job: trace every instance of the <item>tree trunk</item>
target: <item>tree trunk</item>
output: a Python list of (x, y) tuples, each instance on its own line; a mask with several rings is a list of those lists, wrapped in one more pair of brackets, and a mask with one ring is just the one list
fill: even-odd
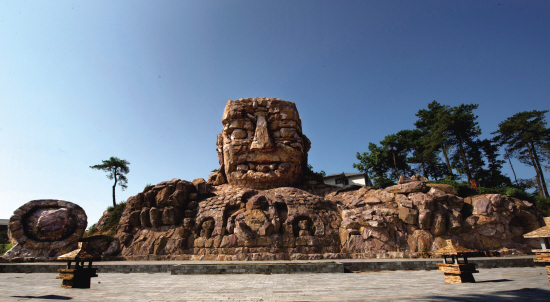
[(417, 146), (415, 146), (415, 147), (417, 154), (420, 154), (421, 159), (421, 164), (422, 172), (423, 174), (421, 175), (427, 178), (427, 176), (425, 170), (425, 165), (424, 161), (425, 162), (423, 154), (421, 154), (420, 153)]
[(462, 158), (463, 165), (466, 171), (467, 178), (469, 183), (470, 183), (472, 178), (471, 173), (469, 168), (469, 164), (465, 155), (465, 153), (463, 149), (462, 141), (458, 138), (457, 140), (460, 154)]
[(539, 188), (539, 195), (543, 197), (544, 197), (544, 191), (541, 183), (541, 179), (538, 166), (537, 165), (534, 158), (533, 153), (529, 144), (529, 142), (526, 142), (526, 146), (533, 166), (535, 168), (536, 174), (536, 181)]
[(396, 180), (399, 180), (399, 178), (397, 166), (395, 155), (395, 153), (392, 149), (393, 163), (394, 161), (394, 167), (396, 178)]
[(421, 164), (422, 172), (424, 177), (428, 178), (427, 174), (426, 176), (425, 167), (424, 161), (422, 158)]
[(508, 160), (514, 175), (515, 182), (517, 187), (519, 187), (517, 179), (513, 166), (509, 157), (508, 156)]
[(544, 191), (544, 195), (545, 197), (549, 197), (548, 189), (547, 188), (545, 178), (544, 176), (542, 167), (541, 167), (539, 158), (534, 145), (532, 143), (532, 148), (534, 157), (539, 171), (540, 173), (540, 178), (542, 187)]
[(446, 162), (449, 172), (450, 175), (453, 176), (453, 174), (448, 157), (445, 149), (443, 143), (441, 143), (441, 149), (443, 154), (446, 161)]
[(116, 207), (116, 205), (115, 190), (117, 182), (117, 178), (116, 169), (114, 175), (115, 182), (113, 186), (113, 190), (112, 194), (113, 198), (113, 207)]

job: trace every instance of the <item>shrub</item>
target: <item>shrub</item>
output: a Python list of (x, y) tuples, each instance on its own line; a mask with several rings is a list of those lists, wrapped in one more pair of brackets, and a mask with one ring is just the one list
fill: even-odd
[(114, 207), (110, 206), (107, 210), (109, 212), (109, 216), (106, 221), (104, 225), (101, 229), (102, 232), (110, 229), (112, 234), (113, 232), (113, 236), (116, 231), (114, 227), (116, 227), (117, 226), (119, 222), (126, 205), (126, 202), (121, 202)]
[(534, 198), (534, 203), (537, 208), (545, 215), (543, 216), (550, 216), (550, 197), (545, 197), (537, 196), (535, 197)]
[(456, 191), (458, 196), (463, 197), (473, 196), (474, 195), (479, 194), (477, 189), (466, 182), (460, 182), (460, 183), (455, 180), (447, 179), (443, 179), (441, 180), (434, 181), (430, 181), (427, 183), (443, 184), (450, 185), (454, 187)]
[(83, 237), (87, 237), (96, 232), (97, 230), (96, 224), (92, 224), (84, 234)]
[(0, 244), (0, 254), (3, 254), (13, 247), (14, 246), (10, 243), (6, 244)]
[(517, 198), (522, 200), (526, 200), (531, 202), (535, 202), (535, 198), (530, 194), (518, 188), (512, 187), (504, 187), (499, 189), (499, 193), (504, 195), (508, 195), (512, 197)]

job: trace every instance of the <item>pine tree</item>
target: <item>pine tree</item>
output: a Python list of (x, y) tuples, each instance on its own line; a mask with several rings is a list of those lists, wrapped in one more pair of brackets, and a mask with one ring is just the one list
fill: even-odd
[(534, 111), (526, 111), (515, 114), (499, 124), (499, 129), (491, 134), (496, 134), (494, 139), (501, 146), (505, 146), (506, 155), (512, 157), (518, 158), (520, 161), (533, 167), (536, 173), (536, 182), (541, 196), (549, 197), (548, 191), (541, 162), (541, 156), (544, 161), (545, 155), (545, 151), (550, 147), (550, 130), (546, 126), (546, 122), (544, 118), (548, 110), (542, 111), (532, 110)]
[(117, 183), (124, 191), (127, 187), (127, 179), (125, 174), (129, 173), (129, 169), (128, 165), (130, 164), (128, 161), (120, 159), (116, 157), (111, 157), (107, 160), (103, 160), (102, 164), (98, 165), (90, 166), (90, 168), (104, 171), (109, 173), (106, 178), (114, 179), (114, 184), (112, 188), (113, 207), (117, 206), (116, 205), (115, 190)]

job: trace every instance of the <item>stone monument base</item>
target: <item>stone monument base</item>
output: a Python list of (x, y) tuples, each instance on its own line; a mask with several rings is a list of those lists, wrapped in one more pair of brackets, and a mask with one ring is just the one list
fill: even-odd
[(438, 272), (443, 272), (445, 279), (445, 284), (466, 283), (476, 283), (472, 273), (478, 273), (473, 263), (467, 264), (450, 264), (438, 263), (439, 268)]

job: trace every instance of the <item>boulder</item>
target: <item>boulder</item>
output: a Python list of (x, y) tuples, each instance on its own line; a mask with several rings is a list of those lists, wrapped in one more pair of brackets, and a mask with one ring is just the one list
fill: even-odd
[(139, 210), (137, 210), (130, 213), (129, 220), (130, 225), (137, 227), (140, 227), (141, 225), (141, 220), (140, 215), (141, 217), (141, 211)]
[(206, 194), (210, 192), (210, 187), (203, 178), (197, 178), (199, 179), (194, 179), (193, 182), (192, 182), (195, 187), (198, 194)]
[(412, 181), (407, 183), (391, 186), (385, 189), (387, 192), (394, 193), (409, 194), (407, 193), (422, 192), (427, 191), (424, 183), (419, 181)]
[(445, 234), (446, 230), (447, 230), (446, 225), (447, 220), (446, 222), (445, 214), (440, 212), (435, 212), (433, 222), (430, 231), (433, 235), (438, 236)]
[(145, 207), (141, 209), (140, 216), (141, 226), (145, 227), (149, 227), (151, 226), (150, 215), (150, 208)]
[(398, 209), (399, 219), (408, 224), (416, 225), (417, 223), (418, 214), (418, 210), (402, 207)]
[(427, 230), (430, 229), (432, 221), (432, 211), (428, 209), (423, 209), (419, 211), (419, 228)]
[(161, 226), (162, 224), (162, 216), (163, 212), (155, 207), (152, 207), (149, 211), (150, 223), (152, 227), (157, 228)]
[(455, 195), (457, 194), (456, 189), (451, 185), (443, 184), (427, 183), (426, 186), (430, 188), (434, 188), (444, 192), (448, 194)]
[(168, 204), (168, 200), (170, 196), (174, 191), (175, 190), (175, 186), (166, 186), (158, 192), (155, 198), (156, 204), (158, 208), (163, 208), (167, 206)]
[(408, 197), (413, 203), (416, 208), (421, 209), (426, 209), (433, 210), (434, 208), (434, 200), (430, 195), (423, 193), (410, 193)]
[(171, 206), (167, 206), (169, 207), (164, 208), (162, 215), (162, 224), (167, 225), (176, 225), (181, 223), (181, 211), (177, 208)]
[(474, 207), (473, 214), (475, 215), (479, 215), (490, 216), (493, 212), (491, 201), (488, 199), (483, 195), (479, 195), (472, 199), (473, 207)]

